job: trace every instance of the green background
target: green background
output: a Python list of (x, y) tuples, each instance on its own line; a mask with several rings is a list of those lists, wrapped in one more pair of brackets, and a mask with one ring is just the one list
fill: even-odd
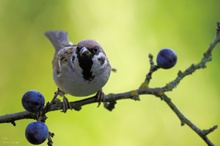
[[(52, 69), (51, 62), (54, 51), (48, 40), (42, 35), (45, 30), (64, 30), (69, 32), (70, 39), (74, 44), (83, 39), (95, 39), (103, 46), (112, 66), (118, 69), (117, 73), (112, 73), (109, 81), (104, 88), (105, 93), (118, 93), (136, 89), (144, 79), (149, 67), (148, 54), (151, 53), (155, 56), (161, 48), (172, 48), (178, 55), (178, 61), (175, 67), (169, 70), (160, 70), (154, 74), (150, 87), (163, 86), (175, 78), (178, 71), (186, 69), (190, 64), (199, 62), (203, 54), (214, 37), (216, 24), (220, 19), (220, 0), (208, 0), (204, 1), (196, 0), (191, 1), (157, 0), (146, 1), (142, 0), (113, 0), (109, 1), (93, 0), (64, 0), (0, 0), (0, 61), (1, 65), (0, 76), (0, 115), (23, 111), (21, 103), (21, 97), (27, 90), (34, 89), (40, 91), (45, 97), (47, 102), (51, 99), (56, 88), (52, 78)], [(150, 95), (143, 95), (140, 102), (129, 100), (118, 101), (115, 111), (109, 112), (102, 107), (96, 108), (97, 104), (85, 106), (80, 112), (68, 111), (66, 115), (58, 111), (46, 114), (49, 118), (46, 122), (51, 132), (55, 133), (53, 140), (55, 146), (66, 145), (95, 146), (144, 146), (148, 145), (155, 146), (173, 145), (180, 146), (205, 146), (204, 141), (187, 126), (180, 127), (180, 121), (163, 101)], [(220, 92), (219, 61), (220, 46), (217, 46), (213, 53), (213, 60), (205, 70), (200, 70), (184, 79), (177, 88), (168, 94), (183, 113), (187, 117), (201, 129), (207, 129), (216, 124), (220, 125)], [(23, 146), (30, 145), (25, 138), (24, 133), (26, 125), (34, 120), (20, 120), (15, 128), (10, 124), (0, 124), (0, 145), (19, 145)], [(219, 137), (220, 133), (218, 129), (208, 136), (216, 145), (220, 145)], [(71, 102), (80, 98), (68, 96)]]

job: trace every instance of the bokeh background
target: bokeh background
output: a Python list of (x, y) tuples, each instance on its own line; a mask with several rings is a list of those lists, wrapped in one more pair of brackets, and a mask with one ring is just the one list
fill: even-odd
[[(174, 49), (178, 55), (178, 61), (176, 66), (169, 70), (160, 70), (153, 75), (153, 79), (150, 86), (155, 87), (163, 86), (175, 78), (178, 71), (186, 69), (190, 64), (199, 62), (203, 54), (214, 37), (215, 33), (216, 22), (220, 20), (220, 0), (192, 1), (156, 0), (152, 1), (134, 0), (113, 0), (109, 1), (93, 0), (67, 0), (63, 1), (59, 0), (0, 0), (0, 61), (1, 65), (0, 78), (0, 115), (23, 111), (21, 103), (21, 97), (27, 90), (34, 89), (40, 91), (45, 97), (47, 101), (51, 100), (56, 87), (52, 78), (52, 69), (51, 62), (54, 51), (52, 46), (42, 33), (47, 30), (63, 30), (68, 31), (70, 40), (74, 43), (88, 38), (97, 40), (103, 47), (113, 67), (117, 68), (117, 73), (112, 73), (109, 81), (104, 88), (105, 94), (123, 92), (135, 89), (140, 85), (149, 69), (148, 53), (152, 53), (155, 57), (160, 49), (168, 47)], [(55, 146), (66, 145), (95, 146), (144, 146), (148, 145), (155, 146), (173, 145), (184, 146), (205, 146), (204, 141), (187, 126), (180, 127), (180, 121), (163, 101), (150, 95), (141, 96), (141, 101), (137, 102), (130, 100), (119, 101), (114, 111), (110, 112), (101, 107), (97, 109), (97, 104), (85, 106), (80, 112), (68, 111), (66, 115), (58, 111), (47, 114), (49, 118), (46, 122), (51, 132), (55, 133), (53, 140)], [(200, 70), (184, 79), (178, 87), (168, 94), (183, 113), (194, 123), (202, 129), (209, 128), (216, 124), (220, 125), (220, 91), (219, 62), (220, 44), (214, 49), (213, 60), (205, 70)], [(29, 119), (18, 121), (16, 128), (9, 124), (0, 124), (0, 145), (19, 145), (26, 146), (30, 145), (25, 138), (24, 131), (28, 123), (34, 121)], [(213, 133), (208, 136), (216, 145), (220, 145), (220, 131), (219, 128)], [(80, 99), (68, 96), (70, 101)], [(46, 142), (42, 145), (47, 146)]]

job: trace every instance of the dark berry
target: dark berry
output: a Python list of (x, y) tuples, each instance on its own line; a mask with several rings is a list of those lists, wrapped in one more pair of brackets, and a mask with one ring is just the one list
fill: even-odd
[(160, 67), (164, 69), (168, 69), (171, 68), (176, 64), (177, 60), (177, 56), (175, 52), (171, 49), (167, 48), (165, 48), (159, 51), (161, 52), (158, 53), (157, 60), (157, 65)]
[(35, 90), (30, 90), (28, 91), (23, 95), (22, 100), (22, 104), (25, 109), (30, 112), (38, 112), (44, 105), (45, 100), (43, 95), (39, 92)]
[(42, 143), (48, 138), (49, 134), (48, 128), (44, 122), (33, 122), (31, 123), (26, 127), (25, 134), (27, 140), (32, 144), (40, 144)]

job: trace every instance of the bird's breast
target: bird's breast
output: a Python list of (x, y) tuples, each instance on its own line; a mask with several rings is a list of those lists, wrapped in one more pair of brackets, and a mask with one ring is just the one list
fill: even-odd
[(54, 79), (55, 83), (56, 83), (60, 90), (68, 94), (75, 96), (87, 96), (95, 93), (99, 91), (106, 83), (107, 82), (111, 71), (108, 69), (103, 72), (98, 76), (94, 76), (94, 77), (91, 81), (83, 79), (83, 75), (76, 71), (71, 70), (73, 69), (69, 69), (64, 72), (62, 71), (59, 75), (59, 77), (55, 71), (53, 75)]

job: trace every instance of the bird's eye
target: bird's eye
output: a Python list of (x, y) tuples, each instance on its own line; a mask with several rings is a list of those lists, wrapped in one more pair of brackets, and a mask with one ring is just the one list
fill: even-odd
[(98, 48), (96, 46), (93, 48), (93, 52), (94, 54), (98, 52)]

